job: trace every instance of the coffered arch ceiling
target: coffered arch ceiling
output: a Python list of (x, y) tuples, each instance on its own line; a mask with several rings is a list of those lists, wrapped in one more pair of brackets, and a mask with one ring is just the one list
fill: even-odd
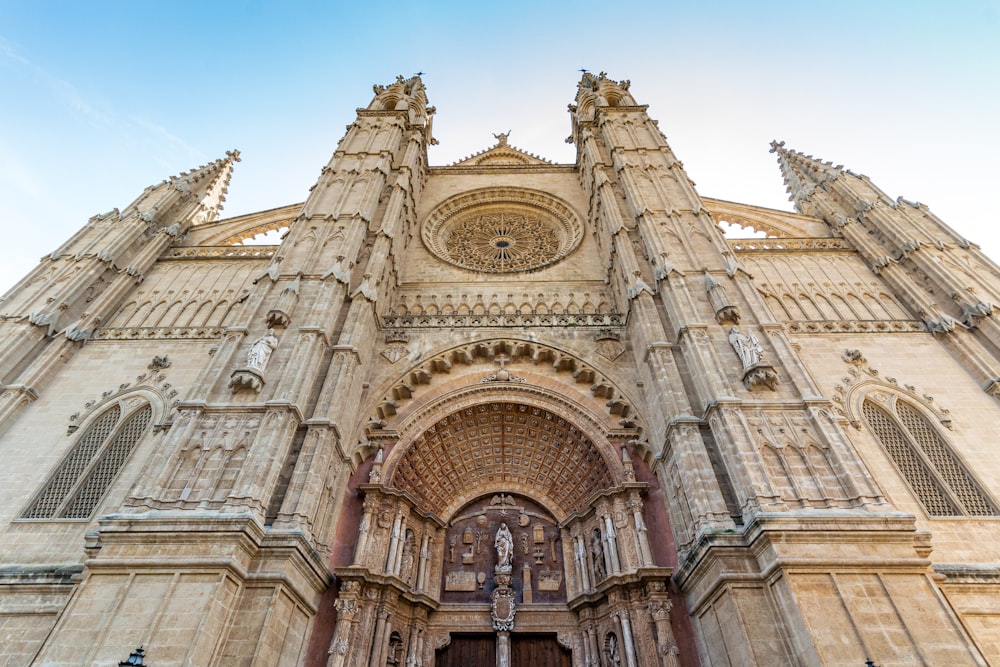
[(568, 403), (528, 388), (500, 391), (491, 387), (456, 393), (414, 420), (387, 459), (385, 483), (410, 495), (421, 508), (447, 520), (470, 501), (488, 494), (514, 493), (534, 498), (552, 511), (559, 520), (585, 507), (594, 494), (625, 481), (622, 465), (596, 421)]

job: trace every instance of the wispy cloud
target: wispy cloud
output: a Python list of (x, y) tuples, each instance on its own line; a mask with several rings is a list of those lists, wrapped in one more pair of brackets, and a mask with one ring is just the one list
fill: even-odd
[(201, 161), (208, 159), (201, 151), (188, 143), (165, 127), (151, 120), (133, 115), (124, 118), (112, 110), (103, 109), (92, 103), (82, 91), (72, 83), (52, 74), (44, 68), (20, 54), (8, 41), (0, 37), (0, 56), (26, 71), (40, 83), (57, 100), (64, 106), (90, 120), (105, 126), (118, 128), (123, 132), (132, 127), (147, 138), (150, 143), (166, 149), (171, 153), (182, 152), (184, 160)]
[(31, 170), (28, 163), (15, 154), (13, 148), (0, 138), (0, 186), (8, 186), (33, 198), (40, 196), (43, 187), (31, 176)]
[(182, 151), (190, 158), (197, 161), (207, 159), (205, 155), (200, 150), (189, 144), (163, 126), (147, 119), (136, 116), (130, 116), (129, 121), (154, 137), (160, 139), (159, 143), (164, 143)]
[(113, 120), (112, 114), (97, 108), (87, 100), (78, 88), (71, 83), (50, 73), (42, 67), (24, 57), (6, 40), (0, 37), (0, 55), (27, 70), (49, 90), (51, 94), (63, 104), (74, 111), (102, 124), (110, 124)]

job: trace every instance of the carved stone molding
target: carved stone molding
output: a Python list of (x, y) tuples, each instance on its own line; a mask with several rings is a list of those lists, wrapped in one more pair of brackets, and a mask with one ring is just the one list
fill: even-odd
[(759, 391), (765, 389), (775, 391), (778, 381), (778, 376), (773, 366), (758, 364), (744, 371), (742, 380), (746, 389), (750, 391)]
[(728, 245), (735, 251), (742, 252), (776, 252), (799, 251), (854, 251), (853, 247), (844, 239), (840, 238), (811, 239), (805, 238), (795, 239), (787, 238), (757, 238), (753, 239), (733, 239), (727, 240)]
[(894, 394), (904, 395), (932, 412), (939, 422), (950, 431), (953, 427), (950, 411), (937, 405), (933, 396), (918, 390), (914, 385), (902, 384), (894, 377), (885, 377), (876, 369), (869, 365), (869, 361), (860, 349), (849, 349), (844, 351), (842, 358), (848, 366), (847, 373), (834, 388), (832, 399), (837, 414), (848, 419), (849, 423), (857, 429), (861, 429), (862, 419), (861, 405), (866, 395), (873, 392), (873, 396), (889, 397)]
[(170, 429), (171, 423), (166, 417), (170, 409), (179, 403), (176, 399), (178, 392), (166, 379), (166, 375), (157, 369), (152, 369), (137, 376), (133, 382), (125, 382), (114, 388), (104, 391), (100, 397), (91, 399), (84, 404), (83, 409), (70, 416), (67, 428), (67, 435), (77, 431), (80, 425), (86, 421), (89, 416), (100, 410), (113, 401), (128, 400), (130, 394), (141, 395), (154, 406), (154, 431)]
[(479, 360), (493, 360), (499, 355), (506, 355), (511, 363), (526, 360), (541, 370), (552, 368), (555, 373), (568, 372), (575, 384), (588, 384), (591, 394), (598, 400), (603, 400), (607, 412), (622, 419), (635, 419), (635, 412), (632, 403), (607, 376), (574, 355), (539, 343), (512, 339), (492, 339), (450, 349), (425, 359), (419, 366), (412, 368), (397, 380), (375, 407), (374, 413), (369, 415), (369, 423), (387, 423), (389, 418), (395, 415), (403, 402), (411, 400), (422, 385), (430, 384), (432, 378), (439, 373), (449, 374), (457, 364), (470, 365)]
[(841, 320), (826, 320), (822, 321), (805, 321), (789, 322), (785, 324), (789, 333), (867, 333), (904, 332), (925, 332), (926, 328), (922, 322), (909, 320), (879, 320), (875, 321)]
[(228, 245), (222, 246), (175, 247), (168, 250), (164, 255), (164, 259), (202, 259), (206, 258), (219, 259), (271, 259), (281, 246), (249, 245)]
[(154, 340), (177, 339), (213, 339), (220, 338), (224, 332), (224, 327), (125, 327), (123, 328), (103, 328), (96, 331), (92, 337), (96, 340)]
[(390, 315), (382, 318), (382, 327), (387, 328), (478, 328), (501, 327), (564, 327), (568, 326), (591, 327), (623, 326), (626, 322), (627, 316), (623, 314), (611, 313), (562, 313), (560, 314), (522, 314), (446, 315)]
[(230, 381), (228, 385), (232, 392), (236, 393), (242, 390), (249, 390), (259, 394), (265, 383), (264, 376), (262, 372), (256, 369), (248, 368), (241, 368), (233, 371)]

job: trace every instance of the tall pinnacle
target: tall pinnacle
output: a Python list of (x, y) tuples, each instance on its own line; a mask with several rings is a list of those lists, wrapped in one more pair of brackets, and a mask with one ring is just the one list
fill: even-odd
[(771, 141), (771, 152), (778, 154), (778, 160), (790, 199), (795, 205), (796, 209), (801, 212), (803, 203), (807, 201), (816, 188), (837, 178), (844, 172), (842, 166), (834, 166), (829, 162), (824, 162), (813, 157), (793, 150), (784, 148), (784, 142)]
[(235, 163), (240, 161), (240, 154), (238, 150), (227, 151), (225, 157), (174, 177), (169, 180), (178, 190), (185, 190), (185, 185), (198, 199), (202, 207), (198, 222), (202, 223), (215, 221), (223, 207)]

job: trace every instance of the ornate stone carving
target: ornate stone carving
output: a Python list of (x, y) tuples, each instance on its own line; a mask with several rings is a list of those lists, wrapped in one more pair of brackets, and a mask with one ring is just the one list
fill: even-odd
[(603, 329), (595, 336), (597, 352), (602, 356), (612, 361), (616, 359), (625, 351), (625, 347), (621, 343), (621, 333), (610, 329)]
[(743, 366), (743, 382), (746, 389), (752, 391), (763, 388), (774, 390), (778, 381), (777, 373), (772, 366), (761, 364), (763, 349), (753, 332), (744, 335), (737, 326), (732, 326), (729, 333), (729, 341), (740, 360)]
[(394, 330), (385, 333), (385, 341), (386, 345), (381, 354), (385, 358), (391, 363), (395, 363), (404, 356), (410, 353), (407, 345), (410, 335), (403, 331)]
[(443, 260), (464, 268), (487, 273), (509, 273), (535, 270), (553, 263), (566, 256), (582, 239), (582, 227), (570, 208), (562, 202), (543, 192), (519, 188), (497, 187), (480, 190), (448, 200), (432, 212), (422, 230), (422, 238), (429, 250)]

